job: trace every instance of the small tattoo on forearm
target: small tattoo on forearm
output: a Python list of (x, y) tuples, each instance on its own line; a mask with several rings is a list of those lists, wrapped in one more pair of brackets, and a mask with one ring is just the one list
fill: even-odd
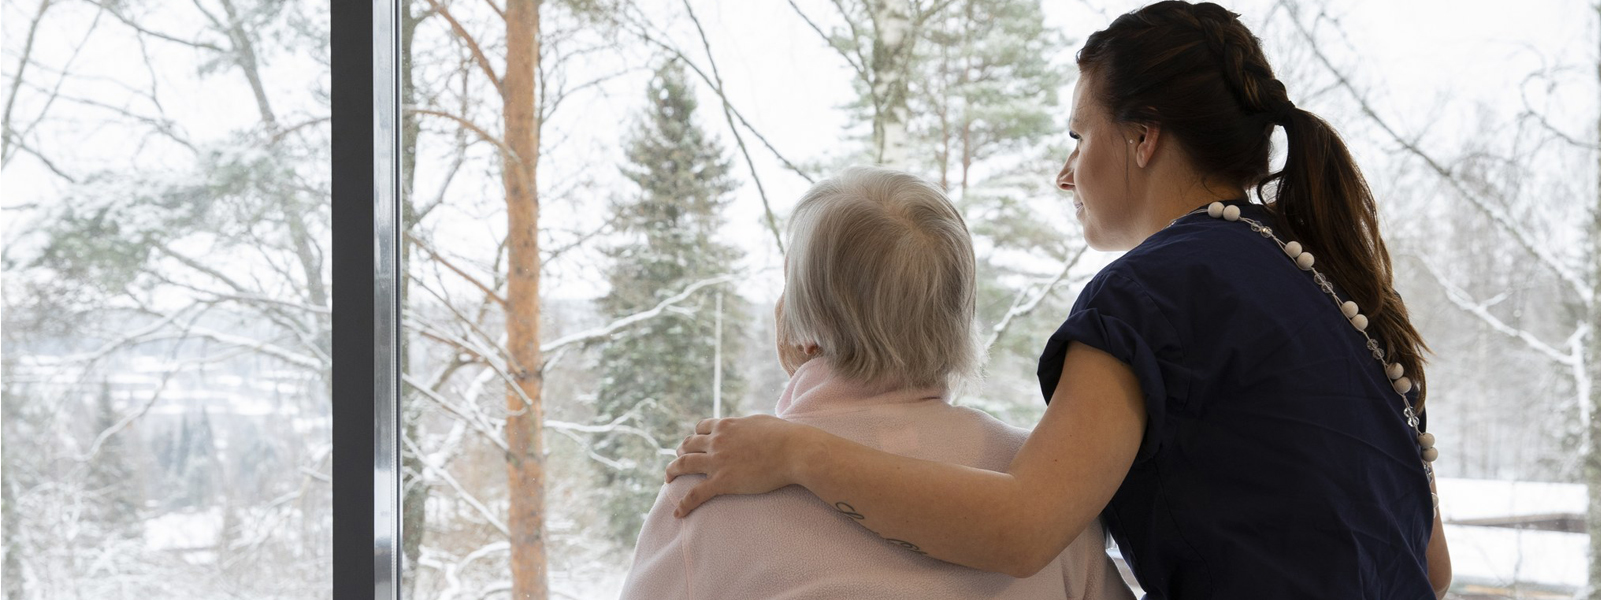
[[(864, 521), (866, 517), (860, 513), (851, 505), (845, 502), (837, 502), (833, 505), (836, 510), (854, 520), (860, 521)], [(927, 556), (927, 552), (923, 551), (915, 544), (902, 540), (890, 538), (882, 538), (899, 547), (921, 555)]]
[(865, 516), (855, 511), (854, 507), (845, 502), (838, 502), (833, 506), (840, 512), (851, 518), (859, 521), (865, 519)]

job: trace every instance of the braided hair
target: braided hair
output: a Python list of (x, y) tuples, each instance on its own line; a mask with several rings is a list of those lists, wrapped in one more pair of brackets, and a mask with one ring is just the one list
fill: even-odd
[[(1399, 363), (1418, 386), (1417, 405), (1421, 411), (1426, 390), (1423, 366), (1426, 347), (1393, 287), (1393, 264), (1380, 233), (1374, 198), (1342, 139), (1324, 119), (1295, 106), (1265, 57), (1259, 39), (1230, 11), (1212, 2), (1196, 3), (1172, 0), (1155, 3), (1117, 18), (1109, 27), (1090, 36), (1076, 58), (1081, 74), (1095, 84), (1095, 99), (1117, 123), (1160, 124), (1184, 149), (1207, 179), (1254, 189), (1261, 203), (1276, 217), (1279, 228), (1317, 253), (1319, 267), (1370, 317), (1369, 333), (1387, 350), (1387, 360)], [(1283, 169), (1270, 172), (1273, 127), (1283, 126), (1288, 145)]]

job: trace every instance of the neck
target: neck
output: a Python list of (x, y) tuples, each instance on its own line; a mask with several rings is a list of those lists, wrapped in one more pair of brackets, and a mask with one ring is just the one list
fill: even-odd
[(1186, 185), (1153, 186), (1153, 197), (1148, 198), (1146, 215), (1142, 220), (1143, 226), (1138, 239), (1130, 248), (1136, 246), (1150, 236), (1170, 225), (1174, 220), (1198, 208), (1216, 201), (1241, 200), (1247, 197), (1244, 189), (1237, 186), (1202, 184), (1197, 177)]

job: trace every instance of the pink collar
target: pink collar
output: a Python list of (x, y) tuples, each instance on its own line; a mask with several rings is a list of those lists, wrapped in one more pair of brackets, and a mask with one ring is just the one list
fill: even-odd
[(946, 390), (942, 387), (885, 389), (848, 380), (835, 374), (825, 359), (808, 360), (795, 371), (776, 406), (774, 415), (783, 418), (799, 415), (846, 410), (857, 410), (886, 405), (907, 404), (930, 401), (946, 402)]

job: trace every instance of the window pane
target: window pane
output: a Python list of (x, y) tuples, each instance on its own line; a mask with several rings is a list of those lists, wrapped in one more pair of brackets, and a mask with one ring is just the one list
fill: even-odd
[(326, 3), (291, 0), (205, 0), (181, 4), (143, 1), (96, 3), (4, 1), (4, 231), (3, 474), (3, 577), (5, 598), (328, 598), (331, 586), (330, 433), (329, 31)]
[[(988, 353), (984, 379), (955, 398), (1016, 426), (1032, 427), (1043, 413), (1034, 361), (1088, 279), (1118, 255), (1088, 249), (1068, 197), (1054, 189), (1054, 177), (1075, 145), (1067, 130), (1081, 41), (1142, 1), (1059, 3), (1025, 0), (496, 2), (402, 0), (403, 430), (403, 593), (411, 597), (614, 597), (623, 584), (640, 527), (676, 445), (700, 418), (769, 413), (789, 379), (774, 359), (774, 304), (782, 288), (784, 219), (812, 183), (852, 164), (885, 164), (943, 185), (968, 220), (979, 266), (977, 332)], [(1586, 585), (1588, 563), (1568, 558), (1600, 524), (1587, 519), (1582, 451), (1600, 431), (1581, 425), (1601, 404), (1593, 339), (1601, 325), (1588, 248), (1593, 248), (1595, 71), (1572, 67), (1593, 59), (1593, 12), (1575, 3), (1554, 3), (1511, 31), (1486, 7), (1439, 3), (1435, 13), (1465, 15), (1425, 39), (1393, 7), (1342, 1), (1291, 3), (1245, 0), (1231, 6), (1259, 36), (1292, 100), (1327, 119), (1344, 137), (1375, 191), (1400, 294), (1432, 349), (1428, 427), (1439, 437), (1442, 510), (1458, 556), (1494, 556), (1458, 562), (1457, 580), (1498, 598), (1527, 585), (1570, 593)], [(903, 22), (876, 13), (889, 5), (911, 11)], [(1282, 166), (1285, 139), (1280, 131), (1273, 165)], [(1530, 54), (1504, 57), (1507, 39)], [(1538, 511), (1520, 504), (1530, 495), (1544, 498)], [(1519, 528), (1543, 531), (1508, 542)], [(1550, 569), (1520, 572), (1525, 560)]]

